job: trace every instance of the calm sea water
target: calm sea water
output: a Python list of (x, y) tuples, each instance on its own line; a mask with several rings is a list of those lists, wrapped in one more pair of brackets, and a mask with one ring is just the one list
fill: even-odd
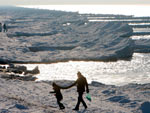
[[(150, 83), (150, 54), (147, 54), (135, 53), (131, 61), (125, 61), (121, 60), (116, 62), (91, 62), (93, 61), (88, 62), (82, 61), (78, 62), (74, 61), (56, 63), (52, 64), (24, 64), (28, 69), (32, 69), (36, 66), (38, 65), (41, 73), (39, 75), (35, 75), (38, 77), (38, 80), (68, 80), (76, 80), (77, 76), (76, 75), (77, 71), (81, 71), (81, 73), (87, 77), (89, 83), (92, 81), (97, 81), (105, 84), (118, 85), (124, 85), (130, 83)], [(144, 16), (150, 16), (150, 6), (146, 5), (37, 5), (39, 6), (33, 5), (35, 6), (21, 6), (19, 7), (36, 8), (42, 9), (57, 10), (70, 11), (82, 13), (107, 14), (121, 14), (125, 15)], [(150, 35), (146, 35), (144, 36), (133, 36), (130, 38), (137, 39), (141, 39), (141, 37), (148, 39), (150, 38)], [(135, 28), (133, 32), (149, 32), (149, 27), (147, 31), (147, 29), (139, 29)], [(150, 23), (144, 23), (140, 22), (142, 23), (130, 23), (128, 24), (135, 25), (146, 25)]]
[(39, 66), (40, 72), (41, 73), (35, 76), (38, 77), (38, 80), (76, 80), (77, 78), (76, 74), (78, 71), (82, 71), (80, 72), (87, 77), (89, 83), (92, 81), (96, 81), (107, 84), (116, 85), (124, 85), (130, 83), (149, 83), (150, 81), (150, 54), (143, 54), (135, 53), (131, 61), (128, 61), (120, 60), (116, 62), (98, 62), (88, 61), (90, 62), (82, 61), (74, 61), (64, 62), (49, 64), (23, 64), (28, 67), (27, 68), (31, 70), (32, 69), (36, 66)]

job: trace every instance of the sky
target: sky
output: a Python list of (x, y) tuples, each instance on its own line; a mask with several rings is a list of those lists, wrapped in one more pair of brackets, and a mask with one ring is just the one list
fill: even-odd
[(142, 4), (149, 5), (150, 5), (150, 0), (0, 0), (0, 5), (50, 5), (57, 4), (55, 5), (59, 4), (57, 5), (61, 4), (59, 5), (63, 4), (61, 5), (66, 4), (98, 4), (96, 5), (105, 4), (125, 4), (130, 5), (128, 4), (135, 5), (133, 4), (137, 5), (135, 4), (144, 5)]

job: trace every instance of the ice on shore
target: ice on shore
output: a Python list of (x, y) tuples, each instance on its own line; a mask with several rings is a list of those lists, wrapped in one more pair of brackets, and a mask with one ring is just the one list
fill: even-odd
[[(91, 60), (96, 61), (103, 60), (107, 61), (111, 60), (115, 60), (132, 57), (133, 52), (134, 52), (133, 48), (134, 42), (128, 37), (132, 35), (132, 28), (128, 24), (117, 22), (108, 22), (98, 23), (88, 22), (87, 18), (76, 13), (56, 11), (38, 10), (33, 9), (15, 8), (8, 8), (6, 11), (10, 18), (7, 18), (7, 22), (9, 31), (6, 33), (0, 33), (0, 47), (1, 45), (0, 52), (0, 61), (9, 62), (51, 62), (63, 61), (74, 60)], [(0, 12), (2, 17), (5, 18), (5, 16), (2, 9)]]

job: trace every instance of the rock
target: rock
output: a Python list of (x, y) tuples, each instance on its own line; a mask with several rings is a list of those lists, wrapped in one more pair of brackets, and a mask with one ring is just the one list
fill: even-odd
[(28, 69), (27, 68), (26, 66), (17, 66), (16, 68), (21, 71), (24, 72)]
[(13, 74), (7, 75), (9, 74), (4, 74), (0, 76), (2, 77), (0, 78), (8, 79), (6, 80), (11, 79), (16, 79), (26, 81), (34, 81), (38, 78), (32, 76), (32, 75), (25, 76), (21, 76)]
[(27, 67), (23, 66), (18, 66), (20, 65), (16, 66), (13, 64), (9, 64), (9, 67), (7, 68), (7, 72), (12, 72), (21, 74), (27, 70)]
[(24, 74), (24, 75), (29, 74), (39, 74), (40, 73), (40, 69), (39, 71), (38, 66), (37, 66), (32, 70), (26, 70)]
[(0, 66), (0, 72), (5, 72), (6, 70), (6, 66)]
[(14, 68), (16, 66), (12, 63), (9, 63), (9, 68)]
[(6, 66), (0, 66), (0, 69), (6, 69)]

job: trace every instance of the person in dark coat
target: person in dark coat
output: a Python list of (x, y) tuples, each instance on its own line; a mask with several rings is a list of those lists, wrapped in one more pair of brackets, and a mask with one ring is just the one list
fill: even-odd
[(7, 27), (5, 23), (3, 26), (4, 33), (5, 32), (7, 32)]
[(86, 92), (89, 93), (89, 91), (88, 84), (86, 78), (80, 73), (82, 72), (78, 72), (77, 74), (78, 78), (75, 82), (76, 83), (74, 83), (70, 86), (68, 88), (73, 86), (76, 85), (77, 87), (78, 97), (78, 101), (75, 108), (72, 110), (79, 110), (79, 106), (81, 102), (82, 102), (82, 103), (86, 110), (87, 106), (84, 100), (83, 99), (83, 93), (85, 92), (85, 88), (86, 88)]
[(61, 102), (61, 101), (63, 98), (63, 97), (60, 90), (62, 88), (60, 87), (55, 83), (53, 81), (52, 87), (53, 85), (53, 90), (55, 90), (50, 92), (50, 93), (54, 93), (57, 100), (57, 102), (59, 106), (60, 109), (65, 109), (65, 107)]

